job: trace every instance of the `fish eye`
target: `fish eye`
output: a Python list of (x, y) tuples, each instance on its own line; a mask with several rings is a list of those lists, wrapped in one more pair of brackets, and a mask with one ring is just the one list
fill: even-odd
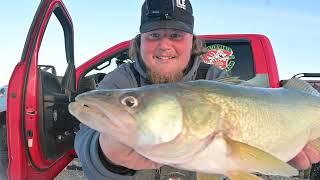
[(131, 96), (126, 96), (128, 97), (124, 97), (121, 101), (122, 104), (130, 108), (136, 107), (138, 105), (138, 101), (135, 97)]

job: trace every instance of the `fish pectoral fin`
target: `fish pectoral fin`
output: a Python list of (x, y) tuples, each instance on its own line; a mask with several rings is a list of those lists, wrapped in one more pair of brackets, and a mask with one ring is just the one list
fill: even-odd
[(197, 180), (223, 180), (224, 176), (223, 175), (213, 174), (201, 173), (197, 172)]
[(270, 154), (262, 150), (247, 144), (237, 141), (235, 141), (227, 137), (225, 137), (228, 146), (228, 150), (233, 161), (237, 163), (240, 168), (243, 168), (244, 171), (253, 172), (257, 172), (268, 175), (279, 175), (288, 177), (298, 175), (298, 171), (294, 168), (285, 162), (284, 162)]
[(233, 171), (228, 173), (227, 172), (227, 177), (231, 180), (263, 180), (263, 179), (257, 176), (256, 175), (241, 171)]
[(309, 144), (317, 150), (320, 151), (320, 138), (318, 138), (314, 140), (309, 143)]

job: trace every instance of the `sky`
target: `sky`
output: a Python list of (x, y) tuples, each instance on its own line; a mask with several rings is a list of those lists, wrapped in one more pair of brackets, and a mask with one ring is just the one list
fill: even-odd
[[(280, 79), (285, 79), (289, 78), (295, 74), (303, 72), (319, 72), (320, 62), (318, 46), (320, 39), (320, 1), (316, 0), (203, 0), (191, 0), (193, 7), (195, 19), (195, 34), (214, 34), (253, 33), (266, 35), (270, 40), (272, 44), (277, 62)], [(130, 39), (139, 33), (140, 13), (140, 8), (143, 0), (119, 0), (115, 1), (105, 0), (88, 1), (82, 0), (63, 0), (73, 20), (75, 41), (75, 60), (76, 66), (78, 66), (99, 53), (120, 42)], [(1, 2), (0, 20), (1, 24), (0, 33), (0, 87), (4, 85), (8, 84), (11, 74), (15, 66), (20, 60), (25, 40), (34, 15), (40, 0), (13, 0)], [(49, 55), (42, 59), (46, 61), (55, 61), (61, 57), (54, 54), (63, 47), (63, 42), (59, 42), (57, 36), (62, 36), (54, 29), (59, 25), (54, 25), (54, 19), (52, 25), (46, 32), (45, 36), (51, 37), (50, 42), (51, 47), (43, 51)]]

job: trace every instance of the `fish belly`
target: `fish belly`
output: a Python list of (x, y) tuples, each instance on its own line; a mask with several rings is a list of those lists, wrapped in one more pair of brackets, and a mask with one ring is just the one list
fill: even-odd
[(209, 143), (207, 147), (193, 156), (193, 158), (189, 161), (185, 162), (181, 164), (173, 164), (175, 167), (194, 171), (207, 173), (214, 174), (225, 174), (231, 170), (234, 170), (239, 169), (238, 165), (234, 163), (232, 158), (229, 154), (226, 142), (222, 139), (212, 139), (214, 140), (210, 143)]

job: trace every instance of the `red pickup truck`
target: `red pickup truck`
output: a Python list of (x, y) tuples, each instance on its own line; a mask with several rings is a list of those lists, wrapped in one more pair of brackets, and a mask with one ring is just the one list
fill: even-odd
[[(75, 69), (74, 56), (74, 39), (72, 20), (61, 0), (42, 0), (35, 15), (26, 40), (21, 59), (16, 66), (13, 72), (8, 86), (7, 99), (7, 110), (1, 113), (1, 152), (0, 173), (4, 173), (7, 164), (7, 175), (9, 179), (52, 179), (64, 169), (72, 159), (77, 157), (73, 149), (73, 143), (75, 135), (78, 129), (79, 121), (69, 114), (67, 107), (77, 94), (94, 89), (108, 71), (105, 71), (113, 65), (117, 66), (123, 63), (131, 63), (128, 54), (129, 41), (120, 43), (100, 53)], [(254, 81), (261, 86), (275, 88), (280, 86), (276, 61), (270, 41), (266, 36), (255, 34), (234, 34), (232, 35), (204, 35), (198, 36), (205, 41), (208, 51), (203, 57), (206, 63), (213, 64), (244, 80)], [(65, 51), (65, 70), (62, 75), (57, 74), (55, 64), (39, 64), (38, 56), (48, 22), (54, 17), (59, 21), (63, 32)], [(5, 141), (7, 138), (7, 147)]]

